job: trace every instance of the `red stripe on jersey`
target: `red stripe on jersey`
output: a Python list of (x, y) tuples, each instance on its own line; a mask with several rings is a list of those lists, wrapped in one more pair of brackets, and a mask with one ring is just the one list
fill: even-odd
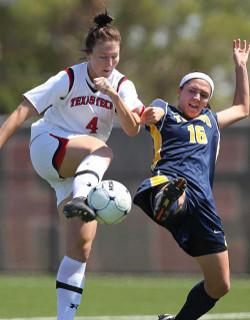
[(57, 171), (59, 170), (65, 155), (66, 149), (66, 147), (69, 141), (68, 139), (56, 136), (52, 134), (49, 134), (60, 142), (57, 149), (54, 154), (52, 161), (53, 166)]
[(69, 93), (72, 88), (74, 81), (74, 74), (73, 69), (69, 67), (70, 68), (66, 68), (65, 71), (67, 72), (69, 79), (69, 87), (68, 91)]
[(131, 109), (133, 110), (131, 111), (136, 113), (141, 117), (145, 110), (145, 106), (143, 105), (134, 109)]
[(140, 113), (139, 114), (140, 118), (141, 117), (145, 110), (145, 106), (142, 106), (142, 109)]
[[(140, 115), (140, 118), (143, 113), (145, 109), (145, 106), (140, 107), (142, 108), (136, 108), (131, 111), (138, 113), (139, 117)], [(119, 92), (119, 91), (121, 84), (127, 80), (129, 79), (125, 76), (123, 77), (119, 80), (117, 88), (117, 92)], [(116, 109), (115, 111), (117, 112)]]
[(125, 76), (121, 78), (118, 83), (117, 88), (117, 92), (119, 92), (120, 87), (123, 82), (129, 79)]

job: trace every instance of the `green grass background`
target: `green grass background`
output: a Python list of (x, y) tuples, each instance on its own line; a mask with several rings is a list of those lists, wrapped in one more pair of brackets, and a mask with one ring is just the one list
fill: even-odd
[[(196, 277), (172, 276), (141, 276), (117, 275), (101, 275), (91, 274), (87, 276), (82, 303), (78, 310), (77, 316), (118, 315), (150, 315), (167, 312), (172, 313), (176, 313), (184, 301), (189, 290), (200, 279)], [(0, 277), (0, 318), (47, 316), (51, 317), (56, 315), (56, 301), (55, 276), (50, 276), (37, 275), (31, 276), (15, 276), (2, 274)], [(231, 291), (224, 298), (220, 300), (212, 311), (213, 313), (236, 312), (250, 312), (250, 278), (233, 278)]]

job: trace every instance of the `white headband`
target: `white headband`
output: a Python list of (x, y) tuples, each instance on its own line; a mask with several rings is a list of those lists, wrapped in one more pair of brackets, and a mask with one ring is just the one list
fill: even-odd
[(200, 72), (193, 72), (184, 76), (181, 80), (179, 86), (181, 88), (187, 82), (193, 79), (200, 79), (204, 80), (208, 82), (211, 88), (211, 93), (209, 98), (211, 98), (213, 94), (214, 90), (214, 83), (212, 79), (207, 74)]

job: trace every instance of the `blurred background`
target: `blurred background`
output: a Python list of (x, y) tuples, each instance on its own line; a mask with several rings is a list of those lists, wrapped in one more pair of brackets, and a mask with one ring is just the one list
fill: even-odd
[[(209, 73), (215, 81), (215, 93), (211, 103), (213, 110), (219, 110), (231, 105), (234, 92), (234, 66), (232, 56), (232, 40), (238, 38), (250, 40), (250, 2), (234, 0), (177, 0), (113, 0), (108, 1), (94, 0), (46, 0), (40, 1), (18, 0), (0, 0), (0, 104), (1, 124), (9, 112), (14, 110), (20, 101), (22, 93), (43, 82), (60, 70), (79, 62), (84, 56), (81, 50), (84, 37), (92, 24), (94, 15), (107, 9), (115, 19), (115, 24), (120, 30), (122, 37), (121, 59), (118, 69), (129, 77), (135, 84), (141, 100), (147, 105), (158, 96), (173, 104), (176, 102), (176, 91), (180, 78), (186, 73), (197, 70)], [(0, 272), (55, 272), (62, 256), (67, 235), (60, 228), (56, 209), (54, 192), (38, 177), (32, 168), (29, 156), (29, 123), (17, 132), (0, 153)], [(90, 272), (135, 273), (196, 273), (198, 269), (194, 261), (178, 248), (171, 236), (166, 231), (150, 221), (138, 208), (134, 207), (127, 219), (119, 225), (113, 226), (100, 225), (88, 266)], [(250, 274), (250, 145), (249, 138), (250, 134), (249, 119), (223, 132), (214, 188), (218, 211), (223, 220), (229, 248), (232, 272), (237, 275)], [(143, 129), (137, 138), (129, 138), (116, 126), (109, 141), (115, 156), (112, 164), (105, 177), (123, 182), (133, 195), (140, 181), (148, 176), (152, 156), (151, 139)]]

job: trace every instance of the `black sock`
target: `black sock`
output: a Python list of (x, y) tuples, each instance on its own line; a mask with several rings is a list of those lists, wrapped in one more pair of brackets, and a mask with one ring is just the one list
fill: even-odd
[(215, 304), (218, 300), (218, 299), (211, 298), (206, 292), (204, 288), (204, 280), (193, 287), (189, 293), (187, 297), (187, 299), (184, 305), (178, 314), (176, 315), (175, 320), (195, 320), (197, 319), (209, 311)]

